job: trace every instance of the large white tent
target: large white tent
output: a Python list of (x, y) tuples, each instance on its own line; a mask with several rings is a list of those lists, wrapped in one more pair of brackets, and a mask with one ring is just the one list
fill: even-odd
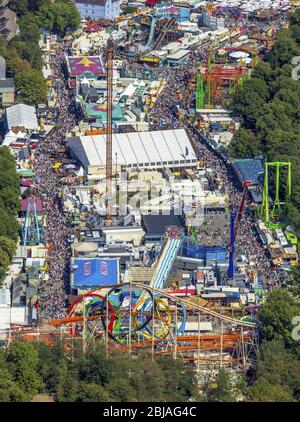
[(6, 113), (7, 125), (8, 129), (15, 127), (24, 127), (28, 130), (34, 130), (38, 129), (38, 124), (36, 112), (35, 107), (23, 104), (17, 104), (6, 109)]
[[(112, 153), (113, 165), (123, 166), (128, 170), (132, 170), (137, 168), (150, 169), (156, 169), (182, 167), (196, 167), (197, 159), (193, 147), (185, 129), (170, 130), (114, 134), (112, 141)], [(68, 138), (68, 144), (72, 152), (82, 164), (89, 174), (100, 171), (106, 166), (106, 139), (105, 135), (96, 135), (94, 136), (77, 136)]]

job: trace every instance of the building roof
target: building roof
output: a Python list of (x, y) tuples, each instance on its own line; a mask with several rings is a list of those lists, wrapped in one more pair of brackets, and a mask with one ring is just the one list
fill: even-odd
[(11, 307), (0, 307), (0, 329), (5, 329), (10, 327), (10, 324), (23, 324), (23, 325), (27, 322), (26, 315), (26, 308), (23, 306), (15, 306)]
[(13, 93), (14, 91), (14, 80), (11, 78), (7, 78), (9, 79), (0, 79), (0, 92), (3, 93), (8, 92)]
[(112, 259), (90, 258), (75, 258), (72, 266), (74, 270), (74, 278), (73, 287), (92, 287), (96, 286), (117, 284), (119, 281), (119, 259), (114, 258)]
[(190, 53), (190, 51), (188, 50), (181, 49), (172, 54), (170, 54), (166, 56), (167, 60), (180, 60), (185, 57), (187, 57)]
[(71, 57), (66, 57), (68, 72), (70, 76), (91, 76), (100, 75), (104, 74), (104, 69), (101, 62), (100, 56), (75, 56)]
[(8, 288), (4, 287), (0, 289), (0, 306), (3, 305), (10, 305), (11, 301), (10, 294), (10, 290)]
[[(101, 119), (101, 122), (106, 123), (107, 108), (107, 104), (102, 104), (92, 103), (92, 102), (86, 105), (86, 112), (89, 117), (96, 117), (97, 119)], [(119, 121), (123, 119), (123, 113), (121, 108), (119, 104), (114, 104), (112, 108), (112, 115), (113, 121)]]
[(25, 127), (26, 129), (33, 130), (38, 129), (38, 124), (35, 107), (23, 104), (17, 104), (6, 109), (7, 126), (10, 130), (13, 127)]
[(9, 78), (5, 79), (0, 79), (0, 85), (1, 89), (3, 87), (14, 87), (14, 82), (13, 78)]
[(0, 33), (4, 39), (8, 41), (14, 37), (18, 32), (18, 26), (16, 22), (16, 13), (10, 9), (9, 8), (5, 8), (5, 9), (0, 10)]
[[(140, 167), (149, 169), (154, 168), (160, 169), (166, 167), (181, 167), (195, 166), (197, 160), (192, 145), (185, 129), (172, 129), (170, 130), (142, 132), (122, 133), (114, 134), (112, 141), (112, 152), (113, 164), (125, 165), (127, 168)], [(106, 147), (106, 135), (96, 135), (94, 136), (77, 136), (68, 138), (68, 144), (74, 154), (82, 164), (86, 168), (90, 166), (106, 166), (106, 156), (103, 152)]]
[(8, 8), (4, 8), (6, 9), (0, 10), (0, 18), (5, 18), (7, 20), (15, 20), (16, 18), (16, 13), (10, 9)]
[[(106, 4), (107, 0), (75, 0), (75, 3), (82, 4), (94, 5), (103, 6)], [(114, 3), (119, 1), (121, 0), (111, 0), (113, 4)]]
[(28, 199), (21, 200), (21, 209), (24, 213), (25, 212), (27, 211), (27, 207), (29, 203), (35, 203), (36, 208), (37, 212), (42, 212), (43, 208), (43, 205), (41, 200), (40, 199), (30, 198), (26, 198)]
[(80, 4), (94, 5), (103, 6), (105, 5), (107, 0), (75, 0), (75, 3)]
[(179, 216), (175, 215), (142, 215), (142, 225), (145, 231), (147, 236), (163, 236), (166, 232), (169, 227), (182, 227)]
[(83, 242), (76, 242), (72, 244), (71, 248), (72, 250), (77, 252), (78, 253), (85, 253), (90, 252), (88, 253), (96, 252), (98, 251), (98, 247), (96, 243), (94, 242), (90, 242), (87, 241)]
[(261, 159), (238, 159), (232, 161), (233, 167), (241, 182), (243, 182), (246, 180), (251, 180), (253, 184), (258, 184), (263, 182), (264, 170), (263, 164)]
[(0, 80), (6, 78), (6, 61), (4, 57), (0, 56)]

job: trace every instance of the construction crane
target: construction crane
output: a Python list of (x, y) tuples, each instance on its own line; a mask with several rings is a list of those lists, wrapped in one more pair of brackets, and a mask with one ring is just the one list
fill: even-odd
[(243, 183), (243, 194), (238, 213), (232, 212), (230, 214), (230, 243), (229, 262), (228, 271), (227, 275), (229, 279), (233, 278), (234, 274), (234, 260), (235, 242), (237, 237), (238, 231), (242, 217), (245, 206), (245, 204), (249, 187), (253, 182), (250, 180), (245, 180)]
[(106, 220), (111, 222), (112, 216), (112, 112), (113, 90), (113, 43), (111, 39), (108, 39), (107, 44), (107, 66), (106, 71), (107, 75), (107, 117), (106, 128), (107, 126), (106, 135)]

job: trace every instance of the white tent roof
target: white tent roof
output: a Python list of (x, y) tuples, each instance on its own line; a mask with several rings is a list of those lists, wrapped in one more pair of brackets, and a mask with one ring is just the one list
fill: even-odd
[[(197, 161), (193, 147), (187, 134), (184, 129), (176, 129), (174, 130), (153, 131), (145, 132), (138, 132), (119, 134), (114, 134), (112, 141), (112, 154), (113, 164), (123, 165), (128, 168), (141, 167), (150, 169), (153, 168), (194, 166)], [(68, 138), (68, 143), (71, 149), (74, 154), (85, 168), (89, 166), (106, 166), (106, 139), (105, 135), (96, 135), (94, 136), (80, 136)]]
[(247, 58), (249, 57), (249, 53), (242, 51), (234, 51), (229, 54), (229, 57), (236, 59), (243, 58)]
[(11, 143), (17, 142), (17, 140), (22, 139), (28, 138), (27, 137), (27, 135), (20, 131), (17, 131), (19, 132), (15, 134), (13, 131), (9, 131), (5, 136), (5, 137), (2, 143), (2, 146), (10, 146)]
[(23, 126), (27, 129), (32, 130), (38, 129), (38, 124), (35, 107), (23, 104), (18, 104), (7, 108), (6, 112), (7, 122), (8, 128), (11, 129), (12, 127)]

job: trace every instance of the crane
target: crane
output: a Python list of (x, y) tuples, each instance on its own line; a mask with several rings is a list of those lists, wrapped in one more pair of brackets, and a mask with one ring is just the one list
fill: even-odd
[(235, 242), (237, 237), (238, 231), (242, 217), (245, 206), (246, 199), (249, 188), (253, 181), (250, 180), (245, 180), (243, 183), (243, 194), (238, 213), (232, 211), (230, 214), (230, 247), (229, 262), (228, 271), (227, 275), (229, 279), (233, 278), (234, 272), (234, 258)]
[(106, 202), (107, 206), (106, 213), (106, 220), (111, 222), (112, 216), (112, 112), (113, 90), (113, 43), (111, 39), (108, 39), (107, 44), (107, 66), (106, 70), (107, 82), (107, 120), (106, 124), (107, 128), (106, 133), (106, 197), (107, 195)]

